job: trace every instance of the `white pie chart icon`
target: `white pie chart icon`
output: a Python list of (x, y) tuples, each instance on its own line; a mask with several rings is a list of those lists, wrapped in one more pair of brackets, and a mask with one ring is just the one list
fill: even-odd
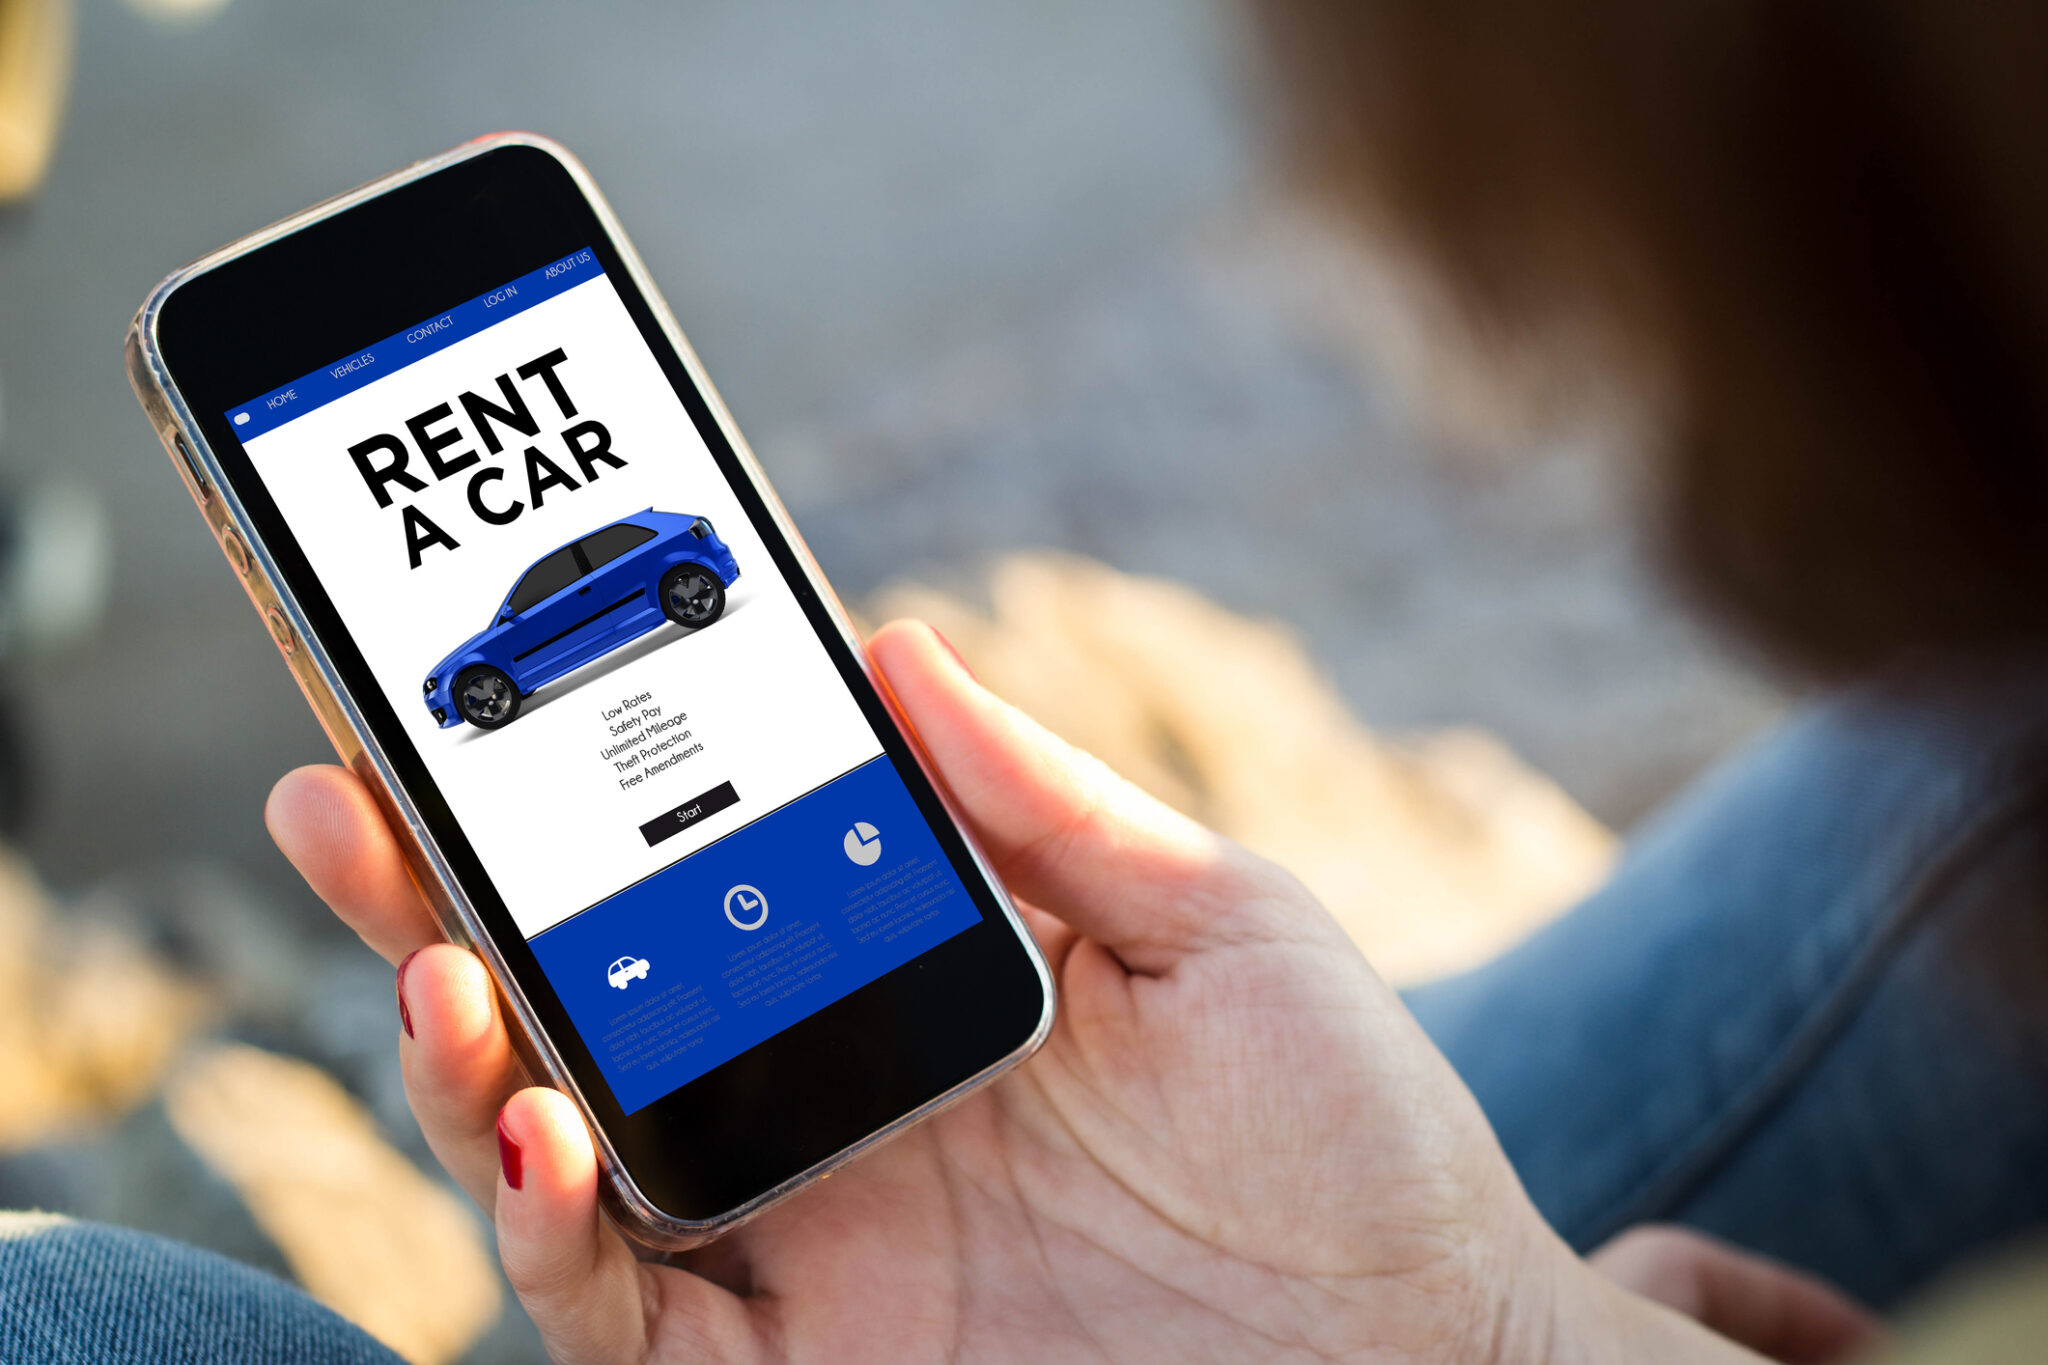
[(869, 867), (879, 860), (882, 850), (879, 833), (875, 827), (865, 822), (857, 822), (844, 836), (843, 847), (847, 857), (856, 864)]

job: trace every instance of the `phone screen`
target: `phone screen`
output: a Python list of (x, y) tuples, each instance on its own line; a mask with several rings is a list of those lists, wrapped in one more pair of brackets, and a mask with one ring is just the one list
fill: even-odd
[(721, 469), (594, 250), (575, 251), (227, 409), (223, 416), (625, 1114), (634, 1113), (980, 922), (982, 916), (808, 616), (741, 496)]

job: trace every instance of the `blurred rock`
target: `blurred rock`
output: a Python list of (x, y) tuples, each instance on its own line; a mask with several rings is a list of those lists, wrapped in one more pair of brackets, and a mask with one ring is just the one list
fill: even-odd
[(148, 939), (153, 951), (188, 977), (203, 982), (224, 1015), (239, 1028), (295, 1033), (303, 1027), (309, 984), (317, 980), (335, 939), (353, 939), (334, 923), (312, 927), (295, 917), (281, 914), (235, 869), (206, 859), (132, 866), (106, 875), (75, 900), (69, 912), (75, 918), (122, 923)]
[(126, 0), (128, 8), (145, 18), (170, 26), (196, 25), (216, 18), (229, 6), (230, 0)]
[(458, 1356), (496, 1319), (502, 1306), (494, 1256), (471, 1209), (457, 1195), (425, 1177), (381, 1137), (367, 1113), (330, 1078), (308, 1064), (238, 1044), (205, 1048), (177, 1071), (165, 1092), (165, 1114), (184, 1141), (232, 1185), (306, 1290), (418, 1365), (439, 1365)]
[(13, 856), (0, 849), (0, 1097), (0, 1150), (28, 1147), (60, 1133), (100, 1125), (129, 1111), (152, 1095), (167, 1064), (188, 1037), (213, 1013), (212, 1000), (200, 984), (169, 966), (134, 935), (103, 919), (55, 915), (40, 885)]
[(25, 197), (40, 185), (56, 145), (70, 83), (73, 55), (73, 13), (71, 0), (8, 0), (0, 5), (0, 201)]
[(313, 921), (283, 911), (233, 868), (207, 859), (133, 868), (107, 876), (74, 903), (73, 914), (126, 926), (168, 964), (205, 988), (216, 1004), (221, 1033), (318, 1064), (363, 1102), (403, 1149), (424, 1165), (433, 1162), (408, 1109), (395, 1056), (397, 1025), (392, 968), (329, 914)]

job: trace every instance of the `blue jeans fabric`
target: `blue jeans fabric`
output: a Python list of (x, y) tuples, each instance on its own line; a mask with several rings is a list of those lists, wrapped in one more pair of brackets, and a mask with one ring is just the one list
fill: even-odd
[(1581, 1251), (1640, 1221), (1678, 1221), (1819, 1272), (1871, 1303), (1886, 1308), (1951, 1264), (2048, 1222), (2048, 667), (1961, 678), (1891, 681), (1816, 703), (1695, 787), (1635, 838), (1611, 882), (1571, 913), (1490, 965), (1409, 992), (1410, 1006), (1477, 1095), (1540, 1210)]
[(399, 1357), (289, 1284), (226, 1258), (141, 1233), (31, 1214), (0, 1214), (0, 1361), (10, 1365), (404, 1365)]

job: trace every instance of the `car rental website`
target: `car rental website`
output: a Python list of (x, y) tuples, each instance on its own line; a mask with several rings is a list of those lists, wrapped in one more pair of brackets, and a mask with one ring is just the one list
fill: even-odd
[(978, 922), (978, 913), (594, 254), (580, 251), (227, 412), (229, 423), (626, 1113), (642, 1107)]

